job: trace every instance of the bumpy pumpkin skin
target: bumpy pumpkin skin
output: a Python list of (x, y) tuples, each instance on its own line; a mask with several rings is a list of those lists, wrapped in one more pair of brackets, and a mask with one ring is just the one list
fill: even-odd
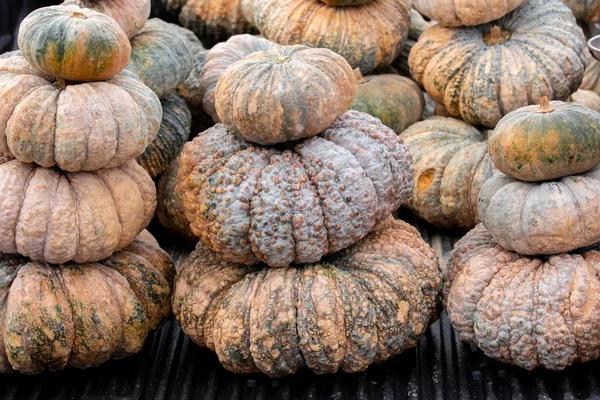
[(596, 0), (563, 0), (563, 3), (569, 7), (577, 19), (579, 19), (589, 23), (595, 23), (600, 22), (600, 1)]
[(147, 145), (155, 138), (160, 126), (163, 111), (158, 97), (131, 72), (125, 71), (105, 82), (94, 82), (62, 86), (53, 79), (34, 70), (22, 57), (16, 56), (6, 59), (0, 59), (0, 153), (10, 153), (23, 162), (33, 162), (45, 167), (57, 166), (66, 171), (94, 171), (98, 169), (115, 167), (142, 154)]
[(136, 235), (147, 227), (153, 215), (156, 205), (156, 190), (153, 182), (145, 170), (131, 160), (117, 168), (88, 172), (67, 173), (54, 168), (47, 169), (13, 160), (0, 165), (0, 206), (3, 211), (0, 220), (0, 253), (17, 253), (35, 260), (58, 264), (73, 261), (78, 263), (102, 260), (129, 245)]
[(47, 370), (54, 371), (67, 367), (78, 368), (94, 367), (111, 359), (120, 359), (140, 351), (148, 334), (159, 326), (169, 315), (171, 290), (175, 269), (169, 255), (161, 249), (156, 240), (145, 230), (125, 249), (98, 263), (51, 265), (35, 262), (20, 256), (7, 254), (0, 254), (0, 373), (7, 373), (15, 370), (27, 374), (36, 374)]
[[(317, 48), (327, 48), (343, 56), (353, 68), (359, 68), (364, 75), (377, 68), (389, 65), (400, 53), (406, 41), (410, 22), (409, 6), (405, 0), (378, 0), (364, 5), (352, 7), (331, 7), (317, 0), (256, 0), (254, 6), (254, 17), (256, 25), (264, 37), (282, 45), (301, 44)], [(371, 23), (364, 23), (367, 19)]]
[(570, 97), (570, 101), (576, 103), (581, 104), (588, 108), (592, 110), (600, 113), (600, 96), (595, 92), (591, 90), (579, 89)]
[(537, 181), (550, 180), (587, 171), (600, 163), (600, 114), (580, 104), (557, 102), (549, 102), (543, 98), (543, 106), (528, 106), (507, 114), (498, 124), (489, 138), (489, 152), (494, 165), (505, 174), (524, 181)]
[(83, 9), (76, 6), (51, 6), (37, 9), (28, 15), (21, 24), (19, 29), (18, 44), (23, 56), (34, 68), (43, 73), (58, 78), (70, 81), (83, 82), (106, 80), (112, 78), (122, 71), (129, 61), (131, 50), (129, 39), (113, 18), (89, 9)]
[(483, 225), (479, 225), (457, 243), (450, 257), (444, 279), (444, 305), (451, 322), (463, 341), (477, 345), (489, 357), (530, 370), (541, 366), (551, 370), (561, 370), (576, 362), (585, 362), (600, 357), (600, 347), (598, 341), (600, 334), (600, 303), (599, 290), (600, 252), (597, 246), (590, 250), (564, 253), (548, 257), (529, 257), (505, 250), (495, 242)]
[(130, 38), (140, 31), (150, 16), (151, 4), (151, 0), (67, 0), (62, 3), (64, 5), (77, 5), (83, 8), (89, 8), (113, 18), (127, 35)]
[(364, 371), (370, 364), (383, 361), (415, 345), (419, 337), (437, 317), (441, 275), (434, 252), (413, 227), (401, 221), (386, 220), (364, 239), (350, 248), (331, 257), (326, 262), (310, 265), (294, 265), (287, 268), (271, 269), (262, 265), (251, 267), (227, 262), (201, 242), (179, 271), (174, 290), (173, 311), (183, 330), (197, 344), (215, 351), (224, 367), (235, 373), (261, 372), (275, 378), (289, 375), (306, 366), (318, 374), (330, 374), (340, 370), (350, 373)]
[(420, 120), (423, 114), (425, 103), (422, 91), (416, 83), (408, 78), (393, 74), (371, 75), (364, 77), (358, 72), (355, 96), (349, 109), (365, 112), (379, 119), (398, 134), (414, 123)]
[[(558, 0), (531, 0), (503, 18), (492, 23), (469, 28), (445, 28), (436, 24), (424, 32), (410, 52), (409, 63), (413, 77), (435, 101), (443, 105), (452, 116), (462, 119), (471, 124), (493, 128), (502, 117), (512, 111), (531, 104), (543, 96), (556, 100), (565, 100), (580, 87), (586, 64), (586, 42), (582, 31), (569, 9)], [(503, 32), (498, 32), (492, 26), (498, 26)], [(497, 32), (497, 37), (492, 35), (492, 31)]]
[(294, 46), (277, 46), (268, 51), (254, 53), (231, 65), (219, 78), (215, 93), (215, 107), (220, 120), (226, 125), (231, 133), (248, 141), (264, 145), (280, 143), (314, 136), (328, 128), (335, 120), (347, 110), (354, 97), (356, 81), (353, 71), (344, 58), (327, 49), (315, 49), (299, 45)]
[(443, 26), (449, 27), (472, 26), (483, 24), (500, 18), (526, 2), (528, 0), (510, 0), (504, 1), (474, 0), (466, 2), (455, 0), (412, 0), (413, 7), (419, 12)]
[(493, 174), (495, 170), (488, 153), (488, 145), (486, 135), (463, 121), (444, 117), (431, 117), (426, 120), (413, 124), (400, 135), (412, 155), (415, 174), (412, 196), (407, 206), (421, 218), (439, 227), (469, 229), (479, 223), (478, 207), (478, 195), (482, 186)]
[(163, 107), (163, 118), (159, 132), (153, 142), (148, 146), (143, 154), (137, 158), (137, 162), (154, 178), (163, 172), (179, 155), (190, 134), (191, 120), (191, 114), (184, 101), (176, 95), (171, 94), (160, 100)]
[(600, 241), (600, 212), (598, 205), (600, 198), (600, 166), (590, 171), (552, 181), (538, 182), (526, 182), (517, 180), (498, 172), (484, 184), (479, 194), (478, 212), (482, 222), (497, 242), (506, 249), (526, 255), (555, 254), (591, 245)]
[(274, 267), (284, 267), (294, 262), (301, 263), (317, 262), (325, 255), (346, 248), (369, 233), (377, 221), (396, 209), (407, 200), (412, 189), (412, 177), (411, 156), (397, 135), (378, 120), (366, 114), (349, 110), (320, 135), (295, 143), (284, 151), (256, 146), (235, 137), (221, 124), (216, 125), (185, 145), (181, 158), (176, 188), (177, 194), (182, 200), (193, 233), (228, 261), (247, 264), (263, 261)]

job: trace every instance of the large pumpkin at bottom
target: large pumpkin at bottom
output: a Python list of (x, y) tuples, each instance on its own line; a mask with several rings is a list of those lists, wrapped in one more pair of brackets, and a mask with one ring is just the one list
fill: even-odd
[(148, 232), (144, 231), (127, 248), (98, 263), (52, 265), (35, 262), (17, 255), (0, 254), (0, 373), (7, 373), (14, 370), (28, 374), (40, 373), (46, 370), (55, 371), (66, 367), (81, 368), (96, 366), (111, 359), (120, 359), (140, 351), (148, 334), (159, 326), (169, 315), (171, 291), (175, 270), (169, 255), (161, 249), (156, 241)]
[(412, 226), (388, 217), (367, 237), (352, 247), (331, 257), (326, 262), (310, 265), (294, 265), (287, 268), (273, 269), (263, 266), (250, 267), (226, 262), (201, 242), (178, 273), (173, 295), (173, 312), (183, 330), (196, 343), (215, 351), (224, 367), (236, 373), (262, 372), (274, 378), (292, 374), (304, 365), (319, 374), (334, 373), (339, 370), (351, 373), (365, 370), (370, 364), (381, 362), (414, 346), (423, 332), (436, 320), (441, 277), (435, 253)]
[(549, 257), (525, 256), (506, 250), (495, 242), (483, 225), (479, 225), (457, 243), (450, 256), (444, 278), (444, 305), (451, 323), (463, 341), (477, 345), (489, 357), (530, 370), (539, 367), (555, 370), (560, 370), (576, 362), (586, 362), (600, 357), (600, 249), (597, 244), (591, 249), (559, 254)]

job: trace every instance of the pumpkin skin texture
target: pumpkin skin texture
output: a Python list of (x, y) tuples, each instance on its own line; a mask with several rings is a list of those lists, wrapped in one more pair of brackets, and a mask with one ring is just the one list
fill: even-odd
[(137, 162), (154, 178), (163, 172), (179, 155), (190, 133), (191, 121), (191, 114), (184, 101), (177, 96), (171, 94), (162, 99), (161, 103), (163, 107), (163, 117), (160, 129), (158, 134), (152, 143), (148, 146), (143, 154), (137, 158)]
[(397, 135), (378, 120), (364, 113), (348, 111), (336, 120), (331, 127), (319, 135), (290, 145), (288, 151), (256, 146), (235, 137), (221, 124), (216, 125), (185, 145), (181, 158), (176, 188), (177, 194), (182, 200), (192, 232), (229, 262), (252, 264), (262, 261), (274, 267), (282, 267), (293, 263), (306, 263), (318, 261), (325, 255), (346, 248), (368, 234), (379, 220), (397, 208), (409, 198), (412, 184), (411, 156)]
[(381, 362), (414, 346), (422, 333), (437, 317), (438, 300), (441, 287), (441, 275), (435, 253), (411, 225), (390, 218), (379, 224), (371, 234), (353, 246), (321, 263), (274, 269), (261, 265), (251, 267), (227, 262), (201, 242), (179, 271), (174, 290), (173, 311), (183, 330), (197, 344), (215, 351), (225, 369), (237, 373), (261, 372), (275, 378), (293, 374), (304, 365), (318, 374), (330, 374), (340, 370), (350, 373), (364, 371), (370, 364)]
[(113, 18), (127, 35), (130, 38), (140, 31), (150, 16), (151, 4), (151, 0), (66, 0), (61, 5), (76, 5), (82, 8), (89, 8)]
[(575, 103), (550, 102), (546, 99), (540, 99), (541, 105), (524, 107), (505, 116), (498, 124), (489, 138), (489, 152), (494, 165), (505, 174), (524, 181), (537, 181), (550, 180), (587, 171), (600, 163), (600, 113), (593, 111), (586, 107)]
[(570, 8), (576, 18), (584, 21), (590, 23), (595, 23), (600, 22), (600, 1), (596, 0), (563, 0), (563, 3)]
[(412, 3), (414, 8), (422, 14), (435, 21), (442, 26), (450, 27), (471, 26), (480, 25), (500, 18), (526, 2), (526, 0), (489, 1), (485, 0), (473, 0), (468, 2), (464, 2), (453, 0), (414, 0)]
[(571, 95), (570, 101), (576, 103), (581, 104), (586, 107), (596, 112), (600, 112), (600, 95), (593, 91), (589, 90), (580, 89)]
[(76, 6), (51, 6), (38, 9), (29, 14), (22, 22), (19, 29), (18, 44), (24, 58), (37, 70), (45, 74), (68, 81), (85, 82), (107, 80), (115, 76), (125, 68), (131, 55), (131, 46), (128, 38), (113, 18), (89, 9), (83, 9)]
[(15, 56), (21, 56), (21, 54), (20, 50), (14, 50), (16, 51), (11, 51), (0, 54), (0, 59), (4, 59), (9, 58)]
[(436, 25), (424, 32), (410, 52), (409, 63), (413, 78), (421, 84), (433, 99), (444, 106), (450, 115), (462, 119), (471, 124), (493, 128), (502, 117), (512, 111), (531, 104), (543, 96), (557, 100), (565, 100), (580, 87), (586, 64), (586, 40), (570, 10), (558, 0), (531, 0), (499, 20), (470, 28), (446, 28)]
[(319, 0), (323, 3), (329, 6), (356, 6), (371, 3), (375, 0)]
[(54, 168), (48, 169), (14, 160), (0, 165), (0, 206), (3, 211), (0, 221), (0, 253), (17, 253), (35, 260), (58, 264), (74, 261), (78, 263), (102, 260), (129, 245), (138, 233), (146, 228), (153, 216), (156, 204), (156, 193), (154, 183), (145, 171), (133, 159), (117, 168), (88, 172), (67, 173)]
[(557, 180), (541, 182), (526, 182), (517, 180), (498, 172), (483, 185), (479, 195), (478, 211), (482, 222), (497, 242), (505, 249), (527, 255), (554, 254), (573, 250), (600, 242), (600, 211), (597, 206), (600, 199), (600, 166), (582, 174), (561, 178)]
[(598, 94), (600, 94), (600, 62), (593, 58), (591, 54), (588, 51), (588, 62), (580, 89), (589, 90), (593, 91)]
[(14, 370), (27, 374), (36, 374), (46, 370), (55, 371), (66, 367), (79, 368), (93, 367), (112, 359), (120, 359), (140, 351), (148, 334), (162, 324), (169, 314), (171, 290), (175, 269), (169, 255), (160, 248), (155, 239), (145, 230), (128, 247), (106, 259), (97, 263), (50, 265), (33, 261), (18, 255), (0, 254), (0, 373), (8, 373)]
[[(271, 41), (284, 45), (300, 44), (318, 48), (327, 48), (343, 56), (353, 68), (359, 68), (364, 75), (377, 68), (389, 65), (400, 53), (406, 41), (410, 22), (409, 6), (405, 0), (377, 0), (365, 5), (350, 7), (331, 7), (318, 0), (256, 0), (254, 6), (254, 20), (262, 35)], [(366, 25), (365, 20), (373, 21)]]
[(231, 65), (220, 77), (215, 92), (215, 108), (220, 119), (234, 135), (251, 142), (264, 145), (280, 143), (314, 136), (326, 129), (341, 115), (347, 110), (354, 97), (356, 81), (353, 71), (344, 58), (327, 49), (314, 49), (304, 46), (278, 46), (268, 51), (255, 53)]
[(435, 23), (425, 20), (422, 15), (412, 8), (410, 10), (410, 21), (408, 37), (404, 46), (399, 56), (392, 62), (392, 67), (402, 75), (407, 77), (412, 78), (408, 61), (409, 55), (412, 48), (415, 45), (422, 33)]
[(456, 244), (450, 256), (444, 279), (444, 305), (450, 321), (463, 341), (475, 344), (489, 357), (530, 370), (541, 367), (553, 370), (561, 370), (576, 362), (586, 362), (600, 357), (600, 348), (598, 340), (600, 336), (600, 298), (597, 294), (600, 287), (598, 272), (600, 268), (600, 252), (597, 245), (590, 250), (564, 253), (548, 257), (529, 257), (505, 250), (495, 242), (483, 225), (479, 225)]
[(423, 114), (425, 103), (422, 91), (416, 83), (408, 78), (393, 74), (371, 75), (364, 77), (356, 69), (357, 77), (356, 93), (349, 108), (355, 110), (367, 113), (379, 119), (398, 134), (414, 123), (420, 120)]
[(478, 194), (482, 186), (493, 174), (495, 170), (488, 153), (488, 145), (486, 135), (463, 121), (445, 117), (431, 117), (426, 120), (413, 124), (400, 135), (413, 157), (413, 164), (415, 172), (414, 186), (411, 198), (407, 206), (421, 218), (439, 227), (469, 229), (479, 223), (478, 209)]
[(115, 167), (142, 154), (147, 146), (155, 137), (160, 126), (162, 111), (159, 100), (153, 92), (139, 81), (136, 75), (126, 70), (106, 82), (94, 82), (62, 86), (51, 77), (36, 72), (22, 57), (12, 57), (7, 59), (0, 59), (0, 153), (11, 153), (20, 161), (28, 163), (33, 162), (45, 167), (57, 166), (63, 170), (71, 172), (83, 170), (94, 171), (98, 169)]

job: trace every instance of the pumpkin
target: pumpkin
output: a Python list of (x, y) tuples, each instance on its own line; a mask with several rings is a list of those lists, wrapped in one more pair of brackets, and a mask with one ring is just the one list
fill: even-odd
[(455, 0), (413, 0), (412, 5), (417, 11), (440, 24), (447, 27), (472, 26), (483, 24), (500, 18), (507, 14), (526, 2), (528, 0), (512, 0), (502, 1), (494, 0), (490, 1), (486, 0), (475, 0), (466, 2)]
[(0, 59), (4, 59), (9, 58), (15, 56), (21, 56), (21, 54), (20, 50), (14, 50), (16, 51), (11, 51), (0, 54)]
[(439, 227), (469, 229), (475, 226), (479, 221), (477, 206), (478, 194), (484, 182), (492, 176), (494, 167), (488, 154), (488, 145), (486, 135), (463, 121), (444, 117), (432, 117), (426, 120), (413, 124), (400, 135), (413, 157), (414, 175), (414, 188), (407, 206), (421, 218)]
[(242, 14), (248, 23), (253, 27), (255, 27), (254, 14), (254, 6), (255, 0), (241, 0), (241, 10)]
[(408, 78), (393, 74), (369, 75), (365, 77), (356, 68), (357, 79), (356, 92), (353, 100), (349, 108), (355, 110), (367, 113), (378, 118), (387, 126), (399, 134), (409, 126), (421, 119), (425, 105), (423, 93), (417, 84)]
[(476, 345), (489, 357), (530, 370), (539, 367), (555, 370), (560, 370), (576, 362), (584, 362), (598, 358), (600, 354), (600, 323), (600, 298), (597, 294), (600, 289), (598, 274), (600, 267), (600, 252), (596, 245), (592, 249), (554, 255), (549, 257), (525, 256), (506, 250), (495, 242), (492, 236), (483, 225), (479, 225), (457, 243), (450, 257), (444, 279), (444, 304), (450, 321), (462, 340)]
[(295, 265), (285, 268), (273, 269), (260, 265), (250, 267), (226, 261), (201, 242), (179, 271), (174, 289), (173, 312), (184, 332), (197, 344), (215, 351), (226, 370), (238, 373), (262, 372), (274, 378), (289, 375), (306, 366), (318, 374), (329, 374), (341, 370), (350, 373), (364, 371), (370, 364), (381, 362), (414, 346), (427, 327), (436, 319), (441, 277), (435, 253), (411, 225), (389, 218), (376, 227), (375, 231), (354, 246), (329, 258), (325, 262), (309, 265)]
[(588, 51), (587, 58), (588, 62), (580, 89), (589, 90), (593, 91), (598, 94), (600, 94), (600, 64)]
[(370, 3), (376, 0), (319, 0), (323, 3), (329, 6), (356, 6)]
[(344, 58), (327, 49), (315, 49), (300, 45), (294, 46), (278, 46), (264, 52), (257, 52), (231, 65), (219, 78), (215, 93), (215, 108), (220, 119), (233, 134), (246, 140), (263, 145), (280, 143), (314, 136), (326, 129), (341, 115), (346, 111), (353, 100), (356, 82), (353, 71)]
[[(207, 49), (197, 53), (194, 58), (192, 70), (188, 76), (178, 87), (177, 92), (178, 96), (184, 99), (192, 115), (192, 126), (191, 131), (195, 134), (203, 131), (214, 125), (213, 118), (204, 111), (203, 104), (204, 94), (202, 90), (201, 82), (202, 72), (204, 68), (208, 53)], [(214, 109), (214, 101), (213, 103), (213, 111)]]
[(424, 32), (410, 52), (409, 63), (412, 74), (416, 81), (421, 84), (433, 99), (444, 106), (450, 115), (460, 118), (473, 125), (483, 125), (492, 129), (504, 115), (521, 107), (529, 105), (543, 96), (553, 99), (565, 100), (580, 87), (586, 63), (586, 41), (571, 12), (558, 0), (531, 0), (503, 18), (492, 23), (469, 28), (446, 28), (436, 24)]
[(189, 136), (191, 123), (191, 114), (184, 101), (176, 95), (171, 94), (160, 100), (163, 107), (163, 117), (159, 132), (153, 142), (148, 146), (143, 154), (137, 158), (137, 161), (149, 174), (153, 178), (162, 173), (180, 153)]
[(66, 171), (93, 170), (115, 167), (140, 155), (157, 134), (162, 116), (160, 101), (152, 91), (140, 82), (134, 74), (126, 71), (107, 81), (68, 85), (35, 71), (22, 57), (12, 57), (7, 59), (0, 59), (0, 153), (11, 153), (22, 162), (34, 162), (45, 167), (57, 166)]
[(406, 41), (409, 28), (410, 16), (408, 3), (404, 0), (376, 0), (367, 4), (351, 7), (331, 7), (318, 0), (256, 0), (254, 6), (254, 20), (262, 35), (268, 39), (283, 45), (301, 44), (318, 48), (327, 48), (343, 56), (353, 68), (359, 68), (364, 75), (377, 68), (389, 65), (400, 53)]
[(596, 112), (600, 112), (600, 95), (593, 91), (589, 90), (579, 89), (570, 97), (570, 101), (581, 104), (590, 109)]
[(278, 45), (265, 39), (247, 34), (243, 35), (237, 35), (232, 37), (224, 43), (219, 43), (210, 50), (206, 57), (201, 79), (201, 93), (203, 97), (203, 105), (204, 109), (213, 119), (215, 123), (221, 122), (215, 108), (215, 93), (218, 81), (228, 67), (237, 62), (254, 53), (270, 50)]
[(600, 241), (600, 210), (598, 206), (600, 199), (600, 165), (587, 172), (550, 181), (538, 182), (524, 182), (500, 173), (496, 174), (483, 185), (479, 195), (478, 211), (482, 222), (497, 242), (505, 249), (527, 255), (554, 254), (571, 251)]
[(192, 69), (193, 63), (192, 43), (184, 36), (176, 25), (155, 18), (148, 21), (142, 30), (131, 39), (132, 47), (131, 60), (127, 66), (128, 70), (137, 74), (145, 85), (152, 89), (158, 97), (163, 97), (175, 90), (180, 83), (184, 81)]
[(51, 76), (69, 81), (84, 82), (106, 80), (115, 76), (125, 68), (131, 55), (131, 47), (129, 39), (116, 22), (110, 17), (89, 9), (83, 9), (76, 6), (51, 6), (37, 9), (28, 15), (22, 22), (19, 29), (18, 43), (23, 57), (38, 71)]
[(171, 290), (175, 269), (169, 255), (161, 249), (149, 233), (145, 230), (128, 247), (98, 263), (50, 265), (33, 261), (18, 255), (0, 254), (0, 374), (15, 370), (28, 374), (35, 374), (46, 370), (55, 371), (66, 367), (81, 368), (96, 366), (111, 359), (120, 359), (140, 351), (148, 334), (159, 326), (169, 315)]
[(418, 40), (422, 33), (435, 23), (434, 22), (425, 20), (421, 14), (412, 8), (410, 10), (410, 21), (408, 37), (404, 46), (400, 54), (392, 63), (392, 67), (402, 75), (412, 79), (408, 62), (408, 58), (411, 50)]
[(249, 33), (254, 33), (255, 29), (246, 19), (242, 13), (242, 0), (161, 0), (166, 6), (167, 12), (177, 17), (182, 25), (191, 30), (199, 37), (203, 44), (209, 48), (217, 44), (226, 40), (230, 37), (238, 34)]
[(186, 217), (191, 222), (191, 231), (228, 261), (246, 264), (253, 264), (261, 261), (275, 267), (287, 266), (293, 262), (306, 263), (318, 261), (325, 255), (336, 252), (351, 245), (368, 234), (379, 220), (397, 208), (409, 198), (412, 186), (411, 156), (397, 135), (378, 120), (366, 114), (355, 111), (348, 111), (340, 117), (326, 130), (318, 136), (288, 145), (288, 149), (267, 148), (253, 145), (234, 136), (221, 124), (216, 125), (185, 145), (181, 158), (176, 188), (177, 194), (183, 201)]
[(151, 7), (151, 0), (67, 0), (62, 3), (64, 5), (77, 5), (82, 8), (88, 8), (107, 15), (115, 20), (129, 38), (132, 38), (135, 34), (141, 30), (148, 19), (150, 15)]
[(0, 165), (0, 207), (3, 211), (0, 220), (0, 253), (17, 253), (37, 261), (60, 264), (70, 261), (78, 263), (102, 260), (129, 245), (133, 240), (149, 223), (154, 213), (156, 202), (154, 183), (143, 168), (132, 159), (117, 168), (99, 170), (95, 172), (78, 172), (72, 173), (39, 167), (14, 160)]
[(563, 3), (569, 7), (577, 19), (583, 20), (589, 23), (595, 23), (600, 22), (600, 1), (596, 0), (563, 0)]

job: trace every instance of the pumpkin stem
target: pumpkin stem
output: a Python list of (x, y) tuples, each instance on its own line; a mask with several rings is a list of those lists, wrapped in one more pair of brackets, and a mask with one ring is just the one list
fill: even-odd
[(275, 59), (275, 63), (282, 63), (290, 61), (290, 58), (287, 56), (279, 56), (279, 57)]
[(361, 72), (359, 68), (356, 68), (353, 70), (357, 83), (363, 81), (364, 79), (364, 77)]
[(488, 46), (492, 46), (497, 44), (501, 44), (508, 40), (510, 36), (510, 32), (502, 30), (498, 25), (493, 25), (489, 33), (484, 34), (484, 41)]
[(74, 18), (87, 19), (87, 17), (84, 13), (77, 11), (70, 11), (69, 16), (70, 14), (70, 17)]
[(550, 102), (547, 96), (542, 96), (539, 100), (539, 106), (536, 111), (536, 113), (549, 113), (554, 111), (555, 109), (550, 103)]

